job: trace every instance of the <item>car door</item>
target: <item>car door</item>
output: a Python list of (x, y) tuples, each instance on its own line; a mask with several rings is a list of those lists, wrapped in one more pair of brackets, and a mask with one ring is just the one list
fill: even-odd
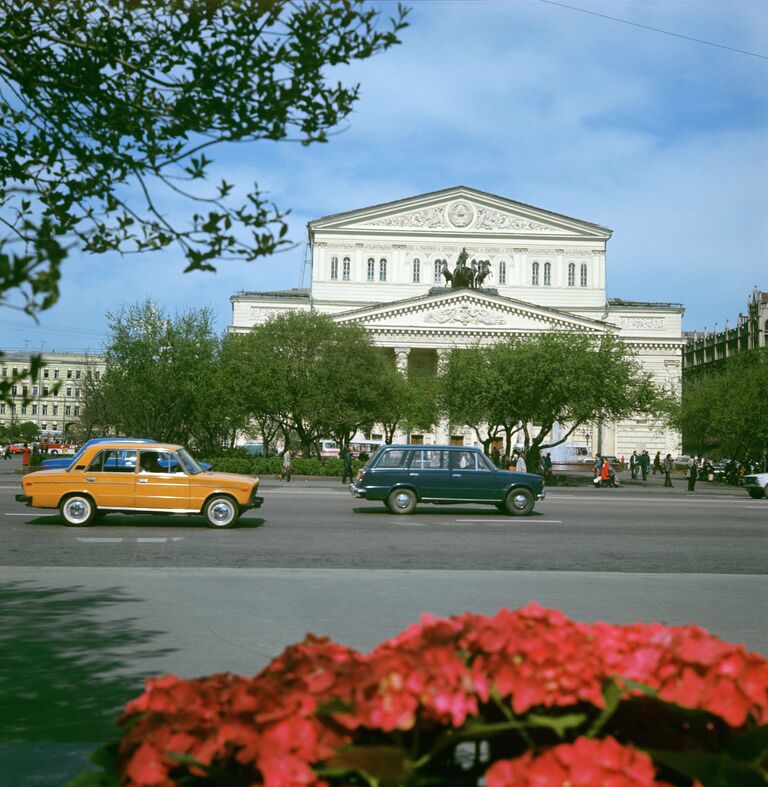
[(137, 452), (133, 450), (111, 448), (100, 451), (96, 454), (83, 474), (85, 485), (96, 503), (97, 508), (114, 509), (133, 508), (135, 493)]
[(450, 485), (449, 475), (448, 450), (425, 448), (414, 450), (408, 471), (409, 479), (417, 489), (420, 499), (446, 499), (450, 497), (449, 489)]
[(455, 450), (450, 452), (450, 488), (451, 496), (457, 499), (484, 501), (497, 499), (499, 495), (495, 488), (496, 474), (484, 460), (483, 456), (477, 450)]
[(190, 478), (185, 472), (174, 451), (148, 447), (139, 451), (139, 464), (137, 476), (135, 505), (137, 509), (172, 511), (188, 511), (190, 506)]

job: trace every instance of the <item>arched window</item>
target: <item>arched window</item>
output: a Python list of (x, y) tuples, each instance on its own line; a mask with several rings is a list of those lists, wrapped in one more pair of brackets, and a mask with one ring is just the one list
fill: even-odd
[(436, 259), (434, 262), (434, 272), (433, 279), (435, 283), (440, 283), (442, 280), (442, 260)]
[(379, 281), (387, 281), (387, 261), (385, 258), (381, 258), (379, 264)]
[(331, 279), (338, 279), (338, 258), (334, 256), (331, 259), (331, 274), (330, 272)]
[(572, 287), (575, 286), (575, 270), (576, 268), (575, 263), (569, 263), (568, 268), (568, 286)]
[(350, 280), (351, 262), (350, 257), (345, 257), (343, 260), (342, 278), (346, 281)]
[(580, 287), (587, 287), (587, 266), (585, 263), (581, 265), (580, 274)]
[(535, 286), (539, 286), (539, 262), (533, 262), (532, 267), (531, 284)]
[(551, 285), (551, 262), (544, 262), (544, 270), (543, 283), (546, 287)]
[(506, 261), (499, 261), (498, 280), (498, 284), (506, 284), (507, 268)]
[(420, 282), (420, 262), (419, 258), (414, 258), (413, 263), (412, 280), (415, 284)]
[(369, 258), (367, 262), (367, 281), (375, 281), (375, 262), (374, 258)]

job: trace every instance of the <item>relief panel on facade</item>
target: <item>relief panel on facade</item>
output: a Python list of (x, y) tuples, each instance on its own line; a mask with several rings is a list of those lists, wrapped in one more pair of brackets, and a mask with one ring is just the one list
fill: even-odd
[(666, 322), (664, 318), (658, 317), (621, 317), (620, 320), (622, 328), (638, 329), (642, 329), (646, 330), (651, 329), (666, 329)]
[(504, 318), (500, 313), (472, 305), (459, 305), (429, 313), (424, 318), (424, 322), (446, 325), (453, 324), (466, 325), (498, 325), (506, 323)]
[(506, 212), (473, 205), (465, 200), (459, 200), (444, 206), (434, 206), (366, 222), (365, 226), (376, 227), (387, 227), (409, 229), (446, 229), (477, 230), (507, 232), (542, 233), (563, 233), (561, 229), (537, 222)]

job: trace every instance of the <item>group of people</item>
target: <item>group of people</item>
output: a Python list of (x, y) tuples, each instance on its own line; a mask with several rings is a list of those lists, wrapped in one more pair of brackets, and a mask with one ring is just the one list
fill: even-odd
[(602, 457), (598, 453), (595, 457), (594, 470), (594, 482), (596, 486), (609, 487), (617, 487), (620, 485), (614, 468), (608, 458)]

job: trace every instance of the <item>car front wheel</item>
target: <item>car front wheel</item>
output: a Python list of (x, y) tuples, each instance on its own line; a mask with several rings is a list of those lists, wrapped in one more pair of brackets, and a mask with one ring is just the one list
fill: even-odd
[(388, 496), (386, 500), (386, 506), (392, 513), (402, 515), (411, 513), (415, 509), (417, 501), (415, 493), (409, 489), (394, 489)]
[(205, 507), (204, 514), (206, 518), (208, 526), (212, 528), (224, 529), (232, 527), (236, 522), (239, 516), (239, 510), (237, 504), (230, 497), (224, 496), (216, 496), (211, 499)]
[(533, 495), (529, 490), (522, 488), (510, 490), (505, 499), (505, 507), (507, 512), (514, 516), (524, 515), (530, 513), (534, 507), (534, 499)]
[(747, 491), (751, 498), (756, 499), (760, 499), (768, 496), (768, 494), (765, 490), (757, 489), (748, 489)]
[(88, 526), (95, 518), (97, 511), (96, 507), (91, 499), (84, 495), (70, 495), (63, 500), (60, 504), (59, 511), (67, 526)]

